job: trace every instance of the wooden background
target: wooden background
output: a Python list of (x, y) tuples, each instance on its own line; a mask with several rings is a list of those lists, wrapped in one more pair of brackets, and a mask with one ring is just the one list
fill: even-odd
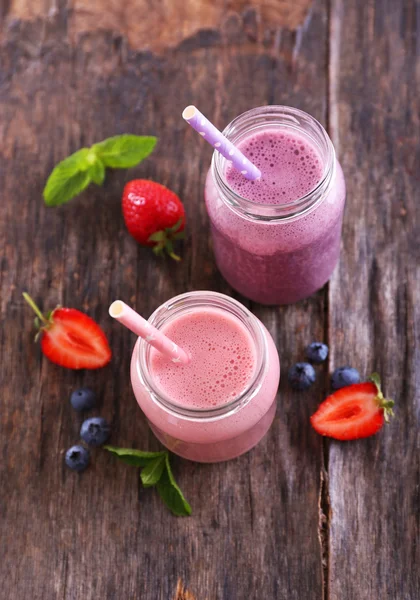
[[(30, 0), (2, 0), (0, 95), (0, 311), (1, 384), (0, 441), (0, 597), (6, 599), (237, 600), (251, 599), (310, 600), (418, 600), (420, 596), (420, 120), (420, 0)], [(296, 106), (311, 113), (327, 127), (344, 168), (348, 189), (341, 260), (329, 285), (309, 300), (290, 307), (268, 308), (246, 303), (274, 335), (283, 365), (276, 420), (266, 439), (252, 452), (227, 464), (201, 465), (174, 459), (175, 473), (193, 508), (192, 518), (175, 518), (164, 508), (154, 491), (140, 489), (137, 470), (119, 463), (100, 449), (94, 453), (92, 468), (80, 476), (64, 468), (63, 452), (77, 441), (82, 417), (71, 409), (68, 396), (75, 387), (90, 385), (102, 398), (98, 413), (112, 421), (112, 444), (147, 449), (158, 449), (130, 389), (129, 363), (134, 337), (109, 319), (106, 308), (115, 297), (125, 298), (147, 316), (163, 301), (186, 290), (209, 289), (232, 293), (215, 268), (203, 198), (203, 183), (212, 150), (180, 119), (182, 108), (193, 101), (222, 128), (236, 115), (254, 106), (273, 103)], [(377, 369), (383, 377), (385, 392), (397, 400), (395, 421), (374, 438), (347, 444), (325, 441), (310, 428), (308, 417), (328, 390), (327, 371), (348, 362), (365, 374)], [(32, 317), (20, 294), (26, 289), (47, 308), (59, 303), (88, 311), (105, 328), (115, 355), (110, 366), (98, 372), (76, 373), (52, 366), (32, 343)], [(159, 144), (152, 156), (135, 170), (109, 173), (103, 188), (93, 187), (63, 208), (46, 209), (40, 193), (53, 164), (80, 147), (121, 132), (159, 135)], [(189, 226), (181, 265), (159, 261), (125, 232), (119, 203), (124, 182), (135, 177), (152, 178), (173, 188), (185, 202)], [(321, 338), (330, 345), (330, 358), (315, 388), (307, 394), (292, 393), (284, 377), (290, 364), (300, 358), (306, 343)]]

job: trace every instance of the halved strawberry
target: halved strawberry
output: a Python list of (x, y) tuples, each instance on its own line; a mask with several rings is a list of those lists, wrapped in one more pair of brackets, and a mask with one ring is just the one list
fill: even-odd
[(35, 322), (39, 330), (38, 335), (42, 333), (41, 348), (45, 356), (54, 363), (67, 368), (76, 369), (95, 369), (105, 366), (111, 359), (112, 354), (104, 332), (95, 321), (84, 313), (75, 309), (57, 307), (56, 309), (44, 316), (28, 294), (24, 292), (23, 297), (33, 309), (37, 316)]
[(368, 382), (355, 384), (340, 389), (332, 394), (321, 404), (316, 412), (311, 418), (311, 423), (315, 430), (322, 435), (341, 440), (352, 440), (371, 436), (381, 429), (385, 421), (388, 422), (393, 413), (394, 401), (385, 399), (381, 391), (379, 374), (373, 373)]

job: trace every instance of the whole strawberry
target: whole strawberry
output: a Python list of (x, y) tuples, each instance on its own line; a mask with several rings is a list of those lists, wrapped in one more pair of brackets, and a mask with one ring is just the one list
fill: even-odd
[(175, 260), (180, 260), (180, 257), (175, 254), (173, 248), (173, 242), (184, 237), (185, 213), (183, 205), (176, 194), (164, 186), (152, 181), (139, 179), (128, 182), (124, 188), (122, 200), (122, 210), (127, 229), (137, 242), (143, 245), (152, 247), (155, 254), (160, 255), (165, 252)]
[(104, 366), (111, 361), (111, 350), (105, 335), (97, 323), (87, 315), (76, 309), (58, 307), (44, 316), (27, 292), (22, 294), (37, 316), (34, 322), (39, 330), (37, 337), (41, 334), (41, 348), (43, 353), (50, 361), (64, 367), (72, 369), (96, 369)]

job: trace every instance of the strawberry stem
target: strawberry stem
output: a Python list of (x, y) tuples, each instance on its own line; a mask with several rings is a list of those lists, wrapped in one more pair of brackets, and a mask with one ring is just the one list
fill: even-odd
[(23, 292), (23, 296), (26, 301), (29, 305), (34, 311), (37, 316), (44, 324), (48, 324), (48, 321), (44, 316), (38, 307), (30, 296), (27, 292)]
[(180, 232), (178, 230), (182, 223), (182, 218), (171, 228), (166, 228), (163, 230), (158, 231), (149, 236), (148, 241), (155, 242), (155, 244), (152, 249), (157, 256), (164, 256), (165, 253), (175, 261), (181, 261), (181, 257), (174, 252), (173, 245), (173, 240), (183, 239), (185, 235), (184, 231)]
[(380, 377), (378, 373), (373, 373), (369, 378), (375, 385), (377, 389), (377, 394), (376, 399), (379, 407), (383, 409), (385, 422), (387, 423), (391, 420), (389, 419), (394, 416), (393, 408), (394, 404), (394, 400), (384, 398), (381, 388), (381, 384)]

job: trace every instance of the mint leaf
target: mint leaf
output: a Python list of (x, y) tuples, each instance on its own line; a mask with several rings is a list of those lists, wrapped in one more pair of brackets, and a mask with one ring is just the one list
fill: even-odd
[(95, 161), (89, 166), (88, 171), (89, 175), (94, 183), (98, 185), (102, 185), (105, 177), (105, 167), (102, 161), (97, 157), (95, 157)]
[(160, 456), (150, 461), (146, 467), (142, 469), (140, 476), (142, 483), (144, 487), (149, 487), (155, 485), (159, 480), (165, 467), (166, 452)]
[(191, 507), (183, 495), (173, 476), (169, 461), (169, 455), (166, 453), (165, 460), (166, 469), (162, 473), (160, 478), (156, 485), (159, 495), (170, 510), (177, 516), (188, 516), (192, 512)]
[(151, 136), (139, 136), (128, 134), (112, 137), (93, 145), (90, 149), (83, 148), (62, 161), (54, 168), (48, 179), (43, 192), (45, 203), (49, 206), (57, 206), (66, 202), (83, 191), (91, 181), (99, 185), (103, 183), (105, 175), (105, 167), (126, 168), (134, 166), (150, 154), (155, 146), (158, 138)]
[(187, 516), (191, 514), (191, 507), (183, 495), (173, 476), (170, 465), (169, 458), (169, 454), (167, 451), (155, 452), (148, 452), (126, 448), (120, 448), (107, 445), (103, 448), (105, 449), (127, 464), (138, 467), (143, 467), (140, 476), (144, 487), (150, 487), (156, 485), (159, 494), (166, 505), (176, 516)]
[(157, 142), (157, 138), (153, 136), (140, 136), (128, 134), (121, 135), (112, 137), (92, 146), (92, 149), (102, 161), (106, 167), (119, 168), (127, 168), (135, 166), (152, 152)]
[(43, 192), (45, 203), (49, 206), (57, 206), (66, 202), (86, 188), (89, 184), (91, 180), (90, 176), (87, 171), (89, 164), (87, 158), (89, 151), (86, 147), (82, 149), (71, 155), (56, 165), (49, 177)]
[(166, 455), (166, 451), (156, 452), (151, 452), (143, 451), (127, 448), (120, 448), (107, 445), (104, 448), (125, 463), (133, 466), (140, 467), (147, 467), (149, 464), (151, 462), (157, 458)]

